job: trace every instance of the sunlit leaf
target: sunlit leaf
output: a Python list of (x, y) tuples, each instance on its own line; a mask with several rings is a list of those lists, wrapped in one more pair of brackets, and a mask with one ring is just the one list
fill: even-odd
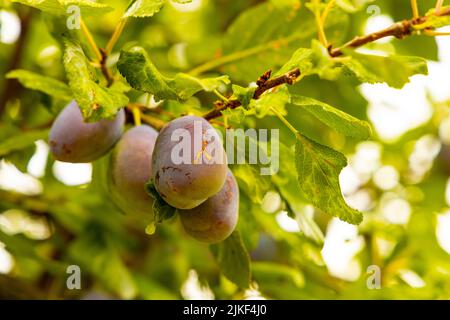
[(95, 121), (104, 118), (112, 118), (117, 112), (121, 108), (127, 105), (128, 101), (127, 96), (122, 92), (126, 87), (119, 84), (109, 88), (104, 85), (99, 84), (100, 81), (96, 75), (96, 72), (90, 64), (80, 46), (72, 40), (65, 38), (64, 66), (69, 80), (69, 85), (85, 119), (91, 121)]
[(24, 87), (42, 92), (50, 96), (64, 100), (69, 100), (73, 98), (72, 92), (68, 86), (64, 83), (58, 80), (25, 70), (15, 70), (10, 72), (5, 76), (8, 78), (13, 78), (18, 80)]
[(339, 182), (339, 175), (342, 169), (347, 165), (347, 161), (344, 155), (326, 146), (320, 144), (299, 133), (298, 132), (297, 137), (295, 155), (299, 186), (301, 190), (312, 204), (327, 213), (351, 224), (360, 224), (363, 218), (362, 213), (349, 207), (346, 203), (342, 195)]
[(311, 98), (295, 95), (291, 97), (291, 103), (296, 106), (300, 107), (314, 116), (319, 120), (332, 128), (338, 132), (348, 136), (354, 137), (360, 139), (366, 139), (370, 137), (371, 133), (370, 127), (368, 123), (355, 118), (348, 114), (325, 103), (316, 100)]
[(210, 246), (216, 260), (223, 274), (230, 280), (242, 288), (249, 288), (251, 276), (250, 265), (250, 259), (246, 249), (238, 232), (234, 231), (227, 239), (220, 243)]

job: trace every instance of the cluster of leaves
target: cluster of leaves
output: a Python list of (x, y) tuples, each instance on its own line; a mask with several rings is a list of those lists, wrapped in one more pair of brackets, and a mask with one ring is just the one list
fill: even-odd
[[(54, 228), (53, 238), (42, 241), (39, 247), (33, 246), (33, 240), (0, 232), (0, 239), (17, 260), (20, 275), (32, 269), (36, 277), (47, 272), (59, 280), (64, 274), (64, 266), (72, 262), (77, 263), (112, 294), (124, 298), (178, 298), (180, 286), (190, 268), (195, 269), (219, 297), (239, 297), (240, 289), (248, 289), (255, 280), (264, 295), (275, 298), (297, 298), (328, 297), (341, 290), (341, 281), (327, 275), (320, 252), (323, 245), (325, 226), (305, 213), (307, 204), (313, 204), (318, 215), (327, 221), (331, 215), (351, 224), (361, 224), (364, 214), (347, 205), (341, 192), (338, 175), (347, 164), (345, 155), (359, 142), (370, 138), (372, 133), (365, 114), (366, 103), (356, 88), (360, 83), (384, 83), (395, 88), (402, 88), (414, 74), (427, 74), (427, 59), (436, 59), (436, 45), (432, 38), (417, 38), (395, 42), (389, 54), (382, 56), (343, 49), (344, 56), (332, 58), (325, 43), (317, 40), (317, 16), (330, 9), (322, 27), (329, 43), (338, 45), (356, 34), (368, 18), (363, 10), (370, 1), (336, 1), (333, 7), (326, 1), (271, 0), (267, 1), (234, 1), (206, 2), (198, 12), (179, 12), (165, 0), (113, 1), (109, 4), (84, 0), (13, 0), (41, 11), (29, 11), (22, 6), (13, 7), (33, 16), (28, 62), (14, 68), (5, 77), (17, 80), (32, 92), (20, 99), (20, 103), (9, 102), (0, 131), (0, 156), (24, 171), (36, 140), (45, 139), (48, 132), (47, 126), (65, 103), (75, 97), (87, 122), (113, 117), (121, 107), (142, 103), (142, 96), (153, 97), (160, 105), (159, 120), (166, 121), (185, 113), (204, 114), (212, 106), (213, 92), (241, 102), (239, 107), (222, 111), (228, 123), (237, 128), (280, 128), (280, 171), (272, 176), (260, 176), (256, 165), (236, 165), (232, 167), (241, 191), (239, 228), (229, 239), (210, 248), (224, 278), (218, 273), (210, 255), (200, 245), (186, 241), (172, 218), (150, 239), (141, 232), (146, 227), (133, 225), (107, 201), (102, 182), (103, 159), (94, 164), (93, 182), (84, 188), (63, 186), (51, 173), (52, 160), (48, 159), (45, 174), (41, 179), (44, 189), (41, 194), (29, 197), (9, 192), (0, 193), (1, 209), (17, 208), (46, 216)], [(64, 28), (71, 4), (78, 6), (87, 25), (95, 27), (96, 37), (106, 44), (108, 35), (95, 19), (128, 25), (116, 47), (122, 49), (98, 61), (85, 32)], [(276, 191), (281, 198), (281, 208), (300, 223), (302, 234), (284, 232), (260, 207), (268, 191)], [(273, 78), (297, 68), (302, 72), (296, 84), (279, 86), (254, 99), (255, 86), (250, 84), (268, 69), (273, 70)], [(64, 63), (52, 62), (49, 70), (35, 61), (32, 53), (43, 49), (44, 45), (56, 47)], [(267, 238), (276, 245), (278, 256), (259, 262), (262, 241)], [(380, 1), (380, 6), (394, 16), (410, 12), (404, 6), (392, 7), (389, 1)], [(448, 24), (448, 17), (432, 17), (426, 27), (437, 27)], [(417, 47), (426, 47), (423, 57), (415, 57)], [(165, 205), (159, 202), (159, 217), (164, 218)], [(155, 110), (144, 108), (143, 120)], [(191, 1), (176, 0), (177, 5), (181, 6)], [(105, 67), (112, 70), (112, 80), (105, 71)], [(362, 290), (356, 285), (348, 294)], [(44, 249), (50, 245), (52, 254)]]

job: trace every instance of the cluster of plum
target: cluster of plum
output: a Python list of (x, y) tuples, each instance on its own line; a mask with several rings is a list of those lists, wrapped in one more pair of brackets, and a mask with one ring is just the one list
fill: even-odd
[[(143, 219), (145, 223), (154, 221), (152, 210), (154, 199), (147, 192), (145, 187), (148, 181), (152, 181), (161, 198), (178, 211), (182, 224), (187, 233), (199, 241), (210, 243), (220, 242), (227, 238), (235, 228), (238, 218), (239, 191), (235, 178), (227, 166), (226, 156), (218, 134), (204, 118), (189, 115), (171, 121), (159, 132), (147, 125), (136, 126), (123, 133), (125, 124), (125, 112), (121, 109), (113, 120), (103, 120), (93, 123), (85, 123), (77, 103), (73, 101), (62, 110), (53, 124), (49, 136), (50, 149), (55, 159), (65, 162), (77, 163), (92, 162), (107, 154), (110, 149), (114, 147), (110, 155), (108, 174), (108, 187), (112, 200), (120, 209), (134, 218)], [(179, 141), (173, 139), (174, 134), (181, 129), (188, 133), (191, 137), (195, 135), (200, 124), (201, 146), (200, 152), (194, 147), (195, 139), (189, 141), (192, 161), (179, 163), (173, 159), (173, 148), (188, 136), (180, 137)], [(205, 151), (207, 145), (219, 155), (221, 161), (208, 161), (212, 156)]]

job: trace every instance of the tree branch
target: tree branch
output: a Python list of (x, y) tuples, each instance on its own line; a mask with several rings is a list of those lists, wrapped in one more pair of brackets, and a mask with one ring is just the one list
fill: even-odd
[[(337, 57), (343, 55), (343, 50), (349, 48), (354, 49), (375, 41), (389, 36), (393, 36), (399, 39), (403, 38), (410, 35), (415, 31), (414, 26), (422, 24), (428, 20), (428, 17), (420, 17), (398, 22), (387, 28), (364, 36), (358, 36), (346, 43), (340, 47), (333, 49), (330, 45), (329, 50), (329, 54), (333, 57)], [(448, 7), (434, 14), (437, 16), (446, 16), (450, 15), (450, 7)]]
[[(290, 71), (285, 74), (271, 79), (271, 72), (270, 70), (264, 73), (257, 81), (258, 86), (253, 95), (253, 99), (259, 99), (263, 93), (275, 87), (279, 86), (283, 84), (293, 84), (300, 75), (301, 74), (300, 70), (297, 68)], [(225, 102), (219, 101), (215, 102), (216, 108), (210, 111), (203, 116), (206, 120), (211, 120), (221, 116), (223, 111), (227, 109), (234, 109), (242, 105), (240, 101), (235, 99)]]

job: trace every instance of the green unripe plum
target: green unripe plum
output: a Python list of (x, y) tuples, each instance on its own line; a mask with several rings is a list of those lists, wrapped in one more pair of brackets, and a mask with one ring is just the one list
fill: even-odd
[(61, 112), (55, 120), (51, 128), (49, 136), (49, 142), (50, 150), (56, 160), (74, 163), (84, 163), (94, 161), (106, 154), (110, 150), (120, 137), (123, 131), (125, 120), (125, 114), (122, 108), (113, 120), (108, 120), (104, 119), (94, 123), (85, 123), (81, 111), (76, 101), (71, 101)]
[(183, 227), (188, 234), (199, 241), (209, 243), (216, 243), (225, 240), (235, 229), (238, 219), (239, 197), (239, 190), (235, 179), (231, 171), (228, 171), (226, 182), (220, 191), (215, 195), (207, 200), (197, 207), (187, 210), (178, 210)]
[(155, 188), (164, 200), (173, 207), (180, 209), (190, 209), (196, 207), (221, 190), (227, 175), (227, 159), (219, 135), (215, 130), (205, 119), (195, 116), (185, 116), (170, 122), (161, 130), (157, 139), (152, 160), (152, 178)]
[(115, 204), (123, 211), (133, 217), (147, 217), (145, 223), (151, 222), (153, 218), (152, 212), (153, 198), (146, 192), (145, 187), (146, 183), (150, 180), (152, 156), (158, 132), (151, 127), (146, 125), (134, 127), (126, 132), (115, 146), (111, 155), (109, 167), (109, 188), (111, 196)]

